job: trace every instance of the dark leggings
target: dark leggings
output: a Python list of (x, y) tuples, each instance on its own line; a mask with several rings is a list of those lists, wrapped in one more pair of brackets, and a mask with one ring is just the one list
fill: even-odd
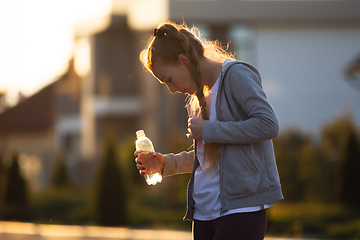
[(267, 217), (266, 210), (261, 210), (261, 211), (245, 213), (237, 213), (228, 215), (215, 219), (216, 220), (205, 221), (193, 220), (193, 239), (196, 240), (263, 240), (265, 235), (267, 222)]

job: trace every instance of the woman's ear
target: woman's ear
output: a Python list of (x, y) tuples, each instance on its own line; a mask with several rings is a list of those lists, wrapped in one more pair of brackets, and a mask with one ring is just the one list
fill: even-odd
[(185, 56), (187, 55), (181, 54), (179, 56), (179, 60), (186, 65), (187, 68), (189, 65), (189, 61), (187, 57)]

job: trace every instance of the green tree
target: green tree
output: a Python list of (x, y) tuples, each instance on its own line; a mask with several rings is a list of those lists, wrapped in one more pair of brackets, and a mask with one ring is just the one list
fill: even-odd
[(340, 189), (340, 199), (345, 203), (350, 204), (359, 208), (360, 208), (360, 158), (360, 146), (358, 138), (355, 131), (350, 131), (347, 140), (346, 148), (345, 146), (342, 162), (342, 166), (340, 170), (341, 171), (342, 179)]
[(332, 191), (332, 187), (328, 185), (333, 177), (333, 173), (331, 170), (331, 165), (327, 159), (322, 154), (319, 147), (309, 135), (307, 137), (302, 146), (298, 160), (299, 160), (297, 172), (298, 179), (301, 183), (303, 191), (302, 199), (305, 201), (314, 202), (328, 202), (331, 197)]
[(60, 155), (55, 166), (52, 178), (52, 185), (56, 188), (64, 188), (69, 187), (69, 183), (67, 169), (65, 162), (65, 160), (63, 155)]
[(134, 137), (131, 137), (121, 142), (117, 147), (119, 154), (119, 160), (121, 171), (121, 173), (123, 177), (123, 179), (126, 179), (126, 184), (127, 190), (131, 192), (132, 188), (133, 189), (145, 188), (147, 186), (143, 176), (139, 174), (139, 170), (136, 167), (136, 165), (134, 153), (136, 149), (135, 148), (135, 142)]
[(6, 179), (5, 170), (3, 162), (3, 155), (0, 151), (0, 203), (2, 199), (2, 195), (5, 187), (4, 183), (5, 185)]
[(352, 117), (350, 114), (346, 114), (336, 119), (331, 123), (323, 127), (322, 132), (322, 151), (333, 164), (334, 173), (333, 200), (349, 204), (360, 206), (360, 195), (357, 190), (360, 188), (360, 153), (359, 134)]
[(316, 142), (312, 136), (297, 129), (289, 129), (282, 132), (279, 137), (274, 140), (275, 153), (284, 194), (285, 198), (289, 201), (305, 201), (329, 203), (334, 200), (336, 201), (354, 205), (359, 207), (360, 203), (360, 193), (354, 189), (360, 189), (360, 151), (359, 134), (350, 114), (345, 114), (322, 127), (320, 139)]
[(25, 179), (21, 176), (18, 161), (18, 154), (13, 153), (11, 165), (7, 173), (7, 181), (4, 200), (5, 205), (4, 212), (4, 220), (17, 220), (24, 221), (29, 220), (28, 202), (27, 189), (27, 185)]
[(3, 162), (3, 155), (0, 151), (0, 217), (3, 210), (3, 200), (4, 192), (6, 181), (6, 175), (5, 168)]
[(287, 200), (292, 201), (300, 201), (304, 199), (304, 195), (305, 187), (304, 182), (301, 178), (301, 172), (305, 171), (300, 169), (300, 164), (302, 160), (301, 157), (304, 145), (308, 144), (309, 140), (309, 136), (303, 134), (300, 130), (296, 129), (289, 129), (281, 133), (281, 135), (274, 140), (274, 146), (276, 158), (284, 196)]
[(284, 195), (286, 200), (295, 202), (304, 201), (311, 201), (324, 202), (331, 198), (333, 188), (333, 184), (329, 185), (331, 179), (333, 179), (333, 174), (331, 164), (323, 154), (311, 135), (298, 129), (291, 129), (291, 128), (281, 132), (279, 137), (274, 140), (274, 145), (278, 168)]
[(116, 151), (114, 140), (109, 138), (106, 142), (105, 147), (104, 156), (100, 166), (97, 184), (96, 199), (97, 216), (97, 220), (100, 225), (107, 226), (116, 226), (123, 225), (127, 224), (126, 207), (126, 199), (127, 199), (125, 186), (124, 185), (124, 180), (121, 173), (117, 160)]

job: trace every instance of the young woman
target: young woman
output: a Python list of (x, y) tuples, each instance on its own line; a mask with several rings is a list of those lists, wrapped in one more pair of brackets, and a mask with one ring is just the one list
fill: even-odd
[[(278, 173), (275, 160), (272, 141), (279, 133), (279, 125), (277, 117), (262, 88), (259, 72), (251, 65), (235, 60), (215, 42), (207, 41), (202, 41), (186, 27), (170, 23), (165, 23), (154, 30), (154, 35), (148, 47), (146, 59), (144, 65), (161, 83), (166, 85), (172, 93), (178, 92), (190, 95), (187, 105), (189, 116), (187, 137), (194, 139), (195, 147), (193, 151), (164, 155), (160, 153), (153, 154), (160, 166), (164, 176), (192, 172), (188, 188), (188, 201), (187, 212), (184, 219), (193, 221), (193, 235), (195, 240), (263, 239), (265, 235), (267, 222), (266, 209), (274, 205), (276, 201), (283, 199)], [(147, 174), (147, 170), (143, 164), (144, 159), (139, 153), (135, 152), (137, 167), (143, 175)]]

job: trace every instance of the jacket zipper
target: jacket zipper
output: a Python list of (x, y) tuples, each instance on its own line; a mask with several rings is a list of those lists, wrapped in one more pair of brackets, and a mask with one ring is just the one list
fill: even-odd
[(221, 205), (220, 212), (220, 216), (222, 216), (225, 211), (224, 212), (225, 207), (223, 191), (223, 169), (222, 164), (223, 166), (223, 160), (222, 162), (223, 156), (224, 144), (223, 144), (220, 150), (221, 152), (220, 156), (219, 163), (220, 181), (220, 199)]

